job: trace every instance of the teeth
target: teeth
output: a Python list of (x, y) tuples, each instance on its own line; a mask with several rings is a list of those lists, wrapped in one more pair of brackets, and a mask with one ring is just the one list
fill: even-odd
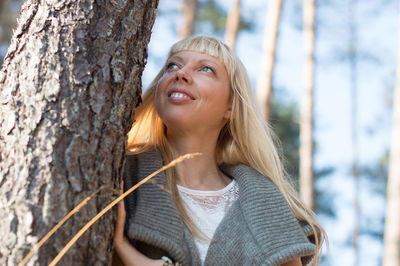
[(175, 92), (171, 94), (171, 97), (178, 98), (185, 98), (190, 99), (190, 97), (189, 97), (185, 94), (177, 92)]

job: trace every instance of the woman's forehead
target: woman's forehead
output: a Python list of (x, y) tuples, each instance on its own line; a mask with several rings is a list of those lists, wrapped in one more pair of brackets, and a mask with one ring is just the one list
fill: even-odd
[(174, 53), (168, 58), (170, 59), (175, 59), (183, 61), (190, 59), (198, 60), (201, 61), (201, 60), (215, 62), (213, 63), (224, 65), (220, 58), (210, 55), (206, 53), (195, 51), (185, 50)]

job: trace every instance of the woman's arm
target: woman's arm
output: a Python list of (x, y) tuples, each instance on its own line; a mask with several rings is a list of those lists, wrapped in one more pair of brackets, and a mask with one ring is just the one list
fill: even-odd
[(114, 248), (124, 265), (135, 266), (148, 266), (146, 265), (163, 266), (163, 260), (153, 260), (147, 257), (141, 253), (136, 249), (128, 242), (124, 236), (124, 229), (126, 214), (123, 199), (118, 204), (118, 214), (117, 219), (114, 236)]
[(302, 266), (302, 263), (300, 257), (298, 257), (294, 259), (281, 265), (282, 266)]

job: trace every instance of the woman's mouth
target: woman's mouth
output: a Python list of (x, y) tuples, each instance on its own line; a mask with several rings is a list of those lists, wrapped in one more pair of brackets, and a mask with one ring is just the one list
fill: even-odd
[(192, 99), (189, 96), (183, 93), (175, 92), (174, 92), (170, 94), (169, 97), (179, 99)]
[(194, 97), (184, 90), (182, 89), (171, 89), (168, 93), (168, 99), (175, 101), (183, 101), (194, 100)]

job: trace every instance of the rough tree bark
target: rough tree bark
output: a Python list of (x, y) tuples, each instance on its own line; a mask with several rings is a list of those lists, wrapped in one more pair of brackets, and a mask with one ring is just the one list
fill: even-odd
[[(123, 0), (61, 0), (53, 1), (29, 0), (22, 6), (20, 18), (0, 74), (0, 230), (2, 237), (0, 244), (0, 265), (16, 265), (42, 236), (84, 198), (104, 184), (110, 188), (101, 191), (99, 196), (92, 200), (51, 238), (49, 242), (30, 261), (30, 265), (47, 265), (78, 230), (113, 198), (111, 189), (118, 186), (124, 159), (126, 135), (133, 121), (134, 110), (140, 98), (141, 88), (141, 74), (146, 62), (148, 45), (158, 0), (127, 1)], [(61, 265), (107, 265), (110, 261), (115, 216), (110, 213), (95, 224), (73, 247), (61, 261)]]
[(393, 114), (392, 139), (390, 157), (389, 173), (387, 187), (387, 201), (385, 225), (384, 242), (383, 266), (400, 266), (400, 186), (400, 23), (398, 24), (398, 46), (396, 84), (393, 101)]
[(193, 35), (194, 29), (194, 25), (197, 13), (198, 4), (198, 0), (183, 0), (183, 3), (181, 11), (183, 16), (182, 21), (182, 22), (179, 27), (178, 31), (179, 39), (183, 39)]
[(240, 0), (235, 0), (235, 1), (230, 11), (229, 11), (226, 24), (225, 39), (226, 44), (232, 49), (234, 49), (236, 44), (237, 35), (239, 30), (240, 22)]
[(278, 37), (280, 17), (282, 8), (282, 0), (269, 0), (268, 10), (266, 18), (266, 24), (264, 33), (262, 62), (260, 74), (257, 85), (257, 92), (259, 103), (261, 107), (265, 117), (266, 121), (269, 121), (271, 112), (270, 109), (271, 103), (272, 89), (273, 91), (272, 82), (272, 78), (275, 61), (276, 46)]
[(303, 7), (303, 27), (305, 50), (306, 55), (305, 70), (304, 74), (305, 78), (305, 88), (302, 103), (300, 122), (300, 183), (300, 195), (304, 203), (310, 208), (314, 208), (314, 183), (313, 160), (314, 145), (313, 144), (313, 101), (315, 64), (314, 60), (315, 34), (315, 0), (305, 0)]

